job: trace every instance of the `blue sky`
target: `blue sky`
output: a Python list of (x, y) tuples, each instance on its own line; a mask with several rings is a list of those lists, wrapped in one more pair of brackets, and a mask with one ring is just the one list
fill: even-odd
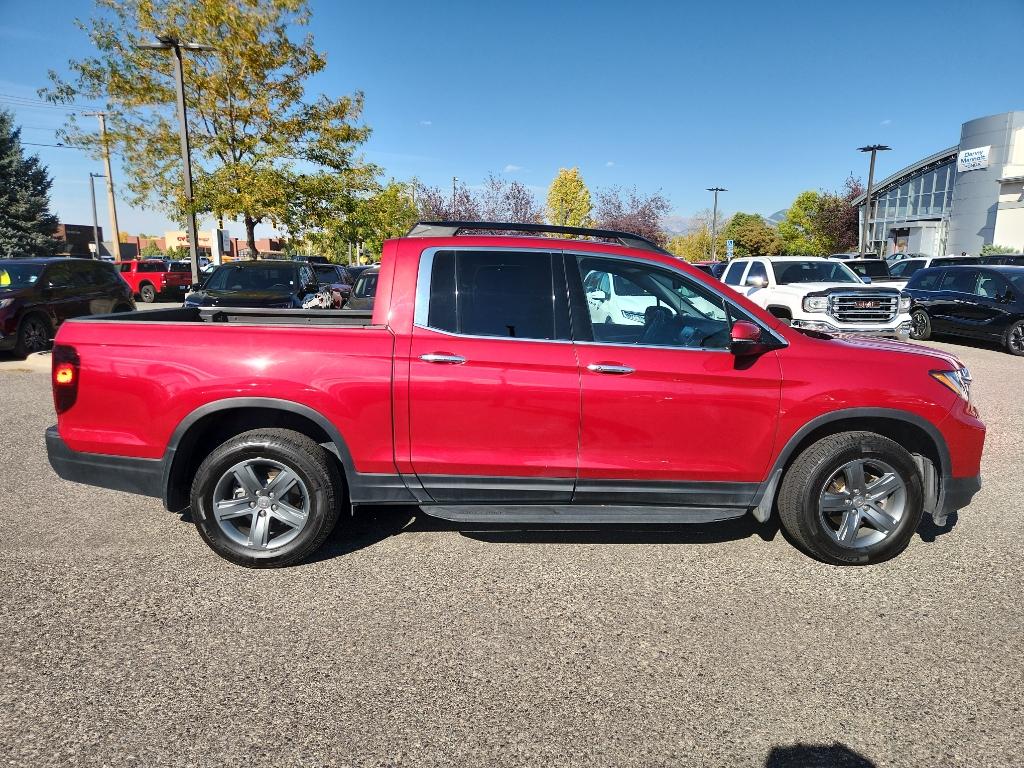
[[(774, 213), (804, 189), (839, 188), (850, 171), (866, 178), (866, 159), (855, 147), (879, 141), (895, 148), (879, 157), (879, 177), (958, 141), (960, 124), (968, 119), (1024, 107), (1017, 54), (997, 41), (1012, 30), (1024, 31), (1024, 4), (1019, 0), (982, 0), (969, 5), (945, 0), (859, 4), (820, 2), (517, 2), (314, 2), (312, 32), (328, 59), (327, 71), (310, 83), (310, 92), (340, 95), (360, 88), (366, 95), (365, 119), (374, 132), (364, 155), (397, 179), (417, 178), (447, 188), (454, 174), (473, 186), (491, 172), (518, 179), (542, 194), (559, 167), (579, 166), (589, 187), (620, 185), (665, 192), (680, 217), (710, 205), (709, 185), (729, 188), (719, 203), (727, 211)], [(89, 54), (90, 44), (71, 19), (91, 14), (91, 2), (68, 0), (29, 4), (0, 0), (0, 94), (32, 97), (51, 67), (62, 71), (69, 57)], [(75, 150), (35, 147), (54, 175), (53, 204), (63, 221), (89, 223), (88, 171), (102, 168)], [(62, 116), (53, 109), (14, 107), (26, 142), (51, 143)], [(159, 212), (133, 210), (120, 203), (121, 229), (161, 232), (171, 226)], [(107, 217), (101, 196), (100, 222)]]

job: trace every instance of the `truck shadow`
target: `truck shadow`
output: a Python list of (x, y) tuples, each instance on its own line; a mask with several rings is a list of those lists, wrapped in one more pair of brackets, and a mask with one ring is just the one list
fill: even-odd
[(873, 768), (877, 764), (843, 744), (837, 742), (830, 745), (798, 743), (790, 746), (774, 746), (765, 761), (765, 768)]
[[(308, 562), (317, 562), (343, 556), (377, 544), (393, 536), (407, 533), (450, 532), (481, 542), (499, 544), (674, 544), (684, 545), (715, 544), (745, 539), (755, 536), (770, 542), (779, 534), (792, 544), (797, 545), (780, 529), (777, 513), (766, 523), (759, 523), (750, 514), (733, 520), (704, 524), (594, 525), (516, 524), (454, 522), (431, 517), (413, 505), (378, 509), (357, 508), (351, 519), (343, 520), (335, 531)], [(925, 515), (917, 532), (922, 541), (930, 543), (953, 528), (957, 520), (955, 512), (944, 527), (935, 526), (930, 515)]]

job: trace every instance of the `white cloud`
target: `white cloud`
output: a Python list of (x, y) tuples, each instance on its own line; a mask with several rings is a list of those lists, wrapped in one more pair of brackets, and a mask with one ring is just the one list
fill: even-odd
[(615, 162), (610, 160), (605, 163), (605, 166), (610, 168), (615, 166)]
[(421, 120), (419, 124), (424, 127), (428, 127), (432, 126), (432, 121), (430, 120)]
[(883, 119), (880, 124), (884, 126), (890, 125), (893, 121), (890, 119)]
[(522, 170), (521, 166), (513, 164), (507, 164), (502, 171), (505, 173), (513, 173)]

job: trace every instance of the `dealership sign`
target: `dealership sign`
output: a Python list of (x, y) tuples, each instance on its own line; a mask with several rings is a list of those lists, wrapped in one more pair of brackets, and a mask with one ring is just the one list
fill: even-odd
[(989, 163), (989, 153), (992, 146), (985, 146), (972, 149), (959, 151), (957, 162), (957, 172), (963, 172), (988, 168)]

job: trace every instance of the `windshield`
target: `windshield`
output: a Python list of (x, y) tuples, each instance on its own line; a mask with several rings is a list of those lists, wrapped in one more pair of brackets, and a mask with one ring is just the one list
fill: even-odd
[(878, 260), (872, 260), (870, 261), (852, 261), (846, 262), (846, 265), (859, 275), (874, 278), (885, 278), (890, 276), (889, 268), (884, 261)]
[(9, 262), (0, 264), (0, 289), (8, 288), (13, 289), (29, 287), (35, 284), (42, 272), (44, 266), (37, 264), (13, 264)]
[(314, 266), (318, 278), (322, 282), (332, 283), (339, 282), (339, 274), (333, 266)]
[(860, 283), (860, 279), (843, 264), (820, 259), (803, 261), (772, 261), (777, 283), (781, 285), (799, 283)]
[(296, 282), (295, 268), (288, 266), (265, 266), (245, 267), (233, 265), (224, 265), (216, 269), (204, 286), (205, 290), (278, 290), (289, 291), (295, 286)]
[(377, 283), (377, 273), (362, 274), (357, 280), (353, 290), (353, 295), (358, 298), (367, 298), (374, 297)]

